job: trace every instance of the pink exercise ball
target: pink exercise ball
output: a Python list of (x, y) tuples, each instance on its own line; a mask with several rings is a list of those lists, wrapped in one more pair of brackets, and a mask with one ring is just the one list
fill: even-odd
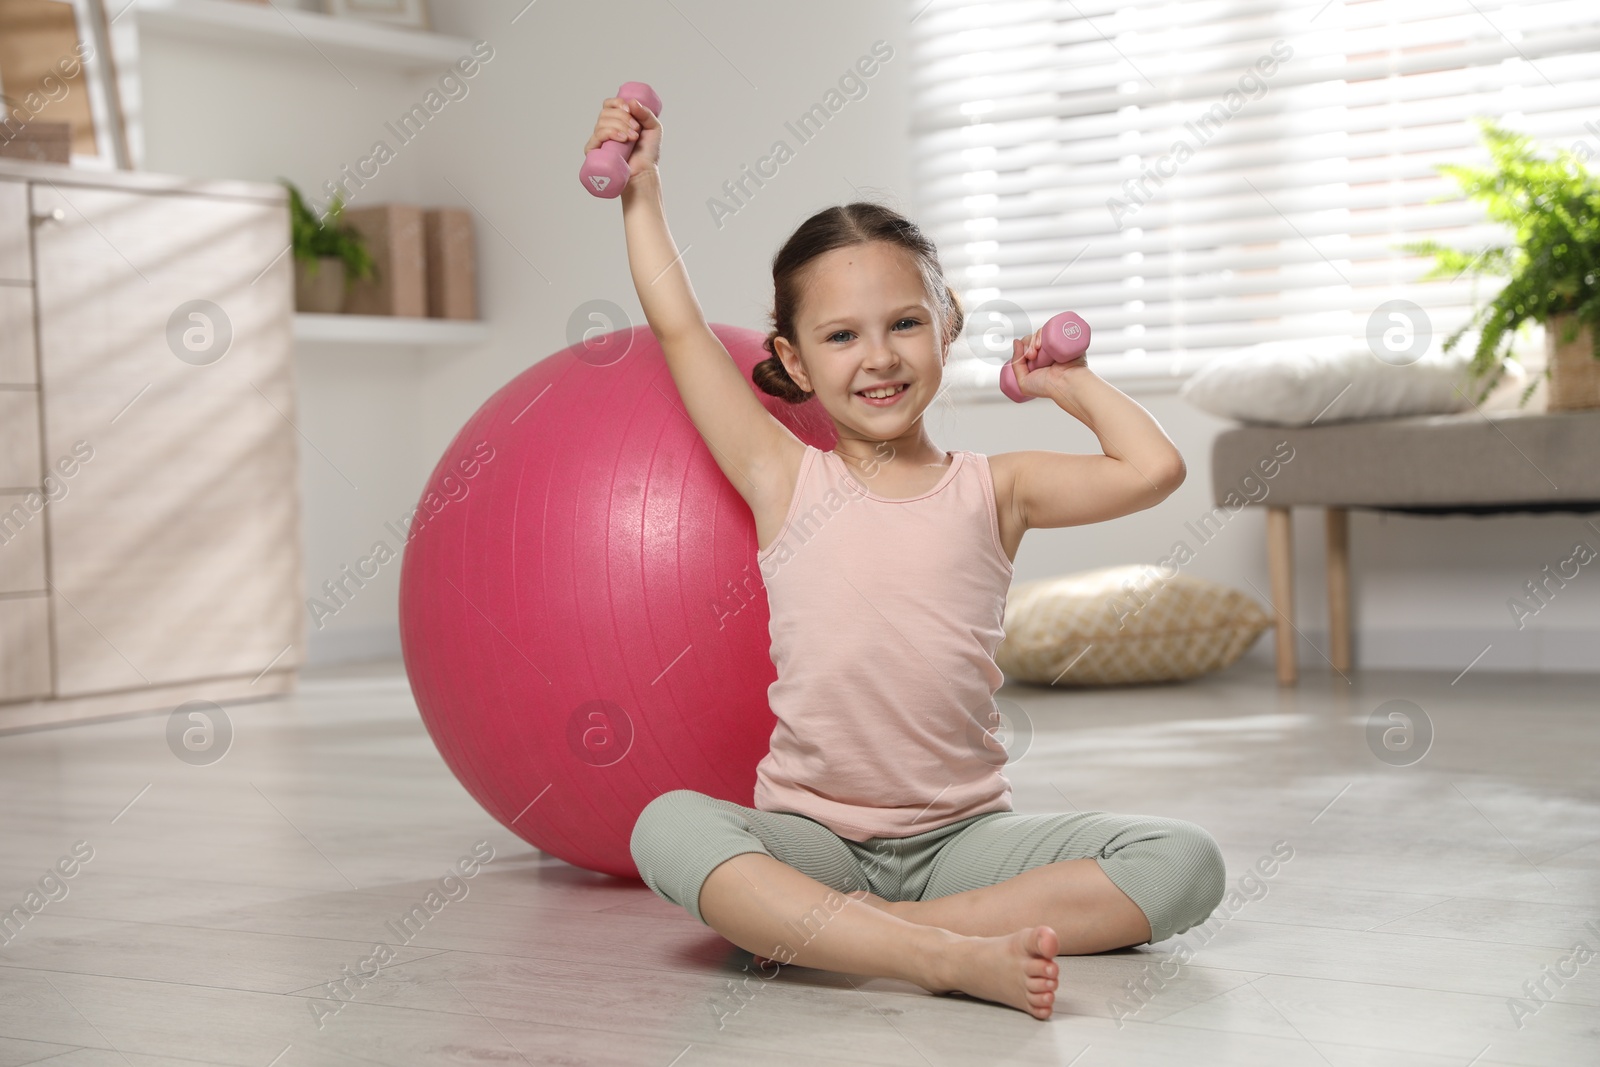
[[(751, 806), (757, 762), (766, 754), (774, 722), (766, 692), (775, 677), (753, 517), (689, 418), (653, 333), (643, 325), (582, 341), (531, 366), (491, 396), (456, 435), (427, 482), (404, 551), (399, 590), (402, 653), (411, 688), (429, 734), (455, 777), (494, 818), (535, 847), (585, 869), (637, 879), (628, 841), (638, 814), (655, 796), (680, 787)], [(832, 423), (814, 401), (791, 406), (750, 386), (757, 399), (804, 442), (827, 450), (837, 442)], [(747, 380), (765, 353), (761, 332), (716, 324), (711, 327)]]

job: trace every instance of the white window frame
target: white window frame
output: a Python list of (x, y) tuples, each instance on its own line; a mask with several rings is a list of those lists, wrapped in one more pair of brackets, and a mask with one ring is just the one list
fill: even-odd
[[(1438, 162), (1489, 163), (1472, 116), (1483, 116), (1540, 142), (1600, 156), (1600, 4), (1592, 0), (1184, 0), (1180, 2), (911, 0), (914, 215), (940, 249), (942, 264), (973, 319), (946, 367), (953, 395), (998, 400), (998, 366), (1012, 334), (1038, 328), (1059, 309), (1080, 311), (1096, 333), (1089, 360), (1101, 376), (1140, 390), (1173, 391), (1204, 359), (1259, 343), (1363, 346), (1386, 301), (1407, 300), (1421, 308), (1432, 351), (1502, 284), (1493, 279), (1418, 282), (1432, 262), (1394, 247), (1426, 236), (1474, 250), (1509, 237), (1434, 167)], [(992, 312), (997, 302), (1022, 309), (1021, 320)], [(1214, 115), (1202, 144), (1195, 121)], [(1187, 157), (1174, 150), (1180, 138), (1196, 149)]]

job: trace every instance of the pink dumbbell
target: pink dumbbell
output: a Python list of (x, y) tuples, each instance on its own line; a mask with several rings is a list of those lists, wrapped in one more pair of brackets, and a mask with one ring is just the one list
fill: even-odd
[[(621, 193), (627, 182), (629, 174), (628, 162), (636, 142), (624, 142), (608, 139), (598, 147), (588, 152), (580, 170), (580, 182), (592, 195), (603, 198), (615, 198)], [(648, 84), (640, 82), (630, 82), (622, 85), (616, 95), (626, 101), (636, 99), (658, 117), (661, 113), (661, 100)]]
[[(1034, 371), (1045, 365), (1069, 363), (1083, 355), (1089, 347), (1091, 331), (1085, 320), (1073, 311), (1058, 313), (1047, 322), (1042, 332), (1040, 351), (1035, 358), (1027, 363), (1028, 371)], [(1012, 363), (1008, 361), (1000, 370), (1000, 388), (1005, 395), (1017, 403), (1035, 398), (1020, 391)]]

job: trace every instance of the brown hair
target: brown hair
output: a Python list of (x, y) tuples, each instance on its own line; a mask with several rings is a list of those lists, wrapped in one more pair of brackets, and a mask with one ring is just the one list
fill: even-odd
[(806, 266), (818, 257), (837, 248), (883, 240), (912, 254), (942, 322), (944, 345), (951, 343), (964, 325), (964, 313), (958, 296), (945, 280), (935, 246), (917, 225), (887, 206), (870, 202), (856, 202), (824, 209), (807, 219), (780, 249), (773, 261), (774, 299), (773, 328), (763, 345), (770, 355), (752, 368), (752, 381), (762, 391), (794, 404), (803, 403), (814, 395), (795, 384), (777, 354), (774, 341), (781, 336), (797, 349), (795, 319), (803, 286)]

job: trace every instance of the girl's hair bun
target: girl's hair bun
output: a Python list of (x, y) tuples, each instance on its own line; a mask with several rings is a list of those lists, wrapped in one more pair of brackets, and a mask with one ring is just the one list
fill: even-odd
[(762, 391), (792, 404), (803, 403), (814, 395), (800, 388), (793, 380), (775, 352), (774, 340), (778, 335), (775, 330), (766, 339), (763, 346), (771, 355), (766, 359), (755, 364), (752, 369), (752, 381)]

